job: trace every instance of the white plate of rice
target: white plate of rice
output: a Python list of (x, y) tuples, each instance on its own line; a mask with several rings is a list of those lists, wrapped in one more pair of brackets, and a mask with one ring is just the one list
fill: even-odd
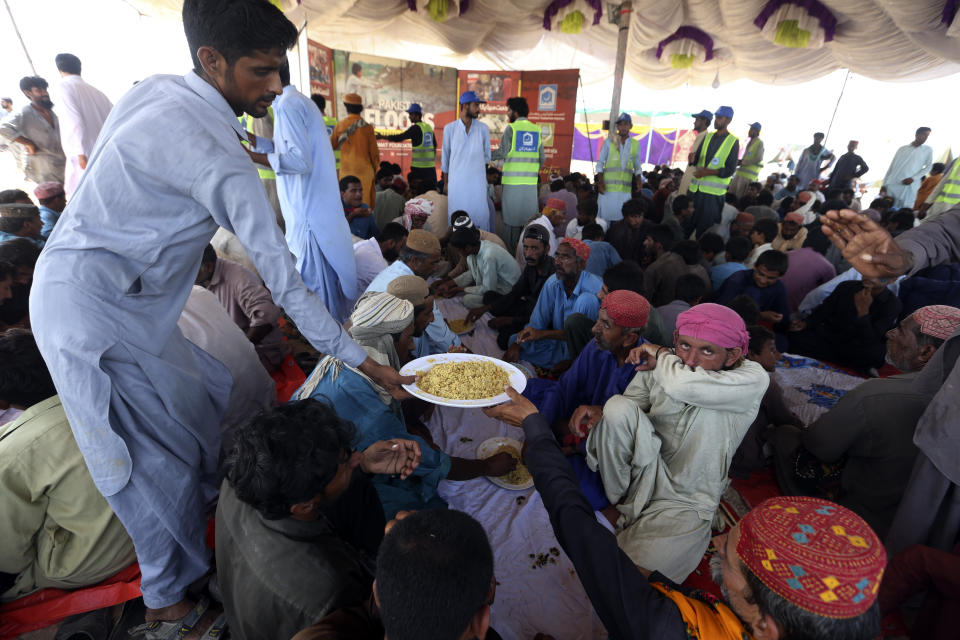
[(501, 436), (488, 439), (479, 445), (476, 455), (477, 459), (485, 459), (502, 452), (510, 453), (518, 460), (518, 466), (511, 472), (501, 477), (486, 477), (489, 481), (498, 486), (510, 490), (526, 490), (534, 486), (534, 482), (529, 471), (520, 459), (522, 451), (522, 443), (512, 438)]
[(508, 384), (521, 393), (525, 387), (527, 379), (523, 372), (513, 365), (496, 358), (476, 354), (448, 353), (422, 357), (408, 363), (399, 370), (401, 375), (420, 375), (416, 383), (402, 386), (412, 395), (437, 405), (456, 407), (487, 407), (510, 401), (503, 389)]

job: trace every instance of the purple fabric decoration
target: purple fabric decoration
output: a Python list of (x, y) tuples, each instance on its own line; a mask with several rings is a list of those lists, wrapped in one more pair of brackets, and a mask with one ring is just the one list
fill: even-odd
[(407, 3), (409, 10), (416, 12), (417, 10), (416, 4), (416, 0), (407, 0)]
[(691, 39), (705, 48), (705, 61), (709, 61), (714, 57), (713, 50), (713, 40), (707, 33), (693, 26), (681, 26), (672, 35), (658, 43), (656, 56), (659, 60), (662, 55), (663, 49), (668, 44), (674, 41), (682, 39)]
[(960, 0), (947, 0), (943, 10), (941, 23), (948, 25), (951, 25), (960, 7)]
[[(560, 10), (574, 2), (574, 0), (554, 0), (547, 7), (544, 12), (544, 17), (543, 26), (545, 30), (552, 30), (551, 27), (552, 20), (556, 17)], [(588, 5), (594, 9), (594, 15), (592, 25), (599, 24), (603, 14), (603, 0), (586, 0)]]
[(753, 23), (762, 30), (774, 12), (786, 4), (792, 4), (806, 9), (810, 15), (817, 18), (821, 27), (825, 31), (824, 42), (830, 42), (834, 37), (838, 21), (829, 9), (817, 0), (769, 0)]

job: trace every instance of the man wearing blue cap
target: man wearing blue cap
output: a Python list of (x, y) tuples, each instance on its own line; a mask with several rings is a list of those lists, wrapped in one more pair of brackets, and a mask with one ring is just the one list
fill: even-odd
[(641, 162), (639, 156), (639, 143), (637, 138), (630, 138), (629, 133), (632, 128), (632, 120), (629, 114), (622, 112), (616, 121), (616, 133), (610, 135), (604, 142), (599, 153), (596, 171), (599, 179), (597, 180), (599, 213), (600, 217), (610, 222), (622, 219), (622, 205), (632, 197), (633, 177), (641, 172)]
[(727, 129), (734, 112), (730, 106), (721, 106), (715, 113), (714, 119), (715, 131), (707, 133), (701, 143), (693, 152), (695, 163), (694, 177), (689, 190), (692, 195), (695, 210), (694, 217), (684, 220), (684, 231), (687, 235), (695, 230), (698, 237), (719, 221), (724, 202), (724, 197), (733, 175), (736, 170), (739, 151), (738, 141)]
[(743, 197), (749, 185), (758, 181), (760, 172), (763, 162), (764, 146), (762, 140), (758, 138), (761, 128), (761, 123), (756, 122), (750, 125), (747, 142), (743, 156), (740, 161), (739, 167), (730, 183), (729, 189), (739, 200)]
[(713, 117), (712, 112), (703, 109), (700, 113), (693, 114), (694, 120), (693, 130), (696, 134), (696, 138), (690, 148), (691, 152), (688, 155), (688, 164), (681, 179), (680, 185), (676, 192), (676, 195), (684, 195), (688, 193), (690, 184), (694, 177), (695, 165), (696, 159), (692, 151), (699, 147), (708, 130)]
[(407, 110), (411, 124), (403, 133), (392, 135), (377, 134), (377, 140), (385, 139), (394, 142), (411, 141), (412, 153), (410, 176), (410, 181), (419, 180), (426, 191), (435, 188), (436, 183), (435, 150), (435, 135), (433, 127), (429, 124), (423, 121), (422, 106), (418, 103), (411, 103)]
[(502, 181), (503, 189), (502, 195), (503, 239), (507, 247), (517, 247), (524, 227), (539, 209), (538, 194), (539, 172), (544, 160), (544, 152), (540, 127), (527, 119), (529, 107), (525, 97), (512, 97), (507, 100), (507, 112), (510, 123), (505, 129), (498, 148), (491, 156), (493, 160), (504, 160)]
[(490, 134), (487, 125), (479, 121), (480, 105), (484, 103), (473, 91), (466, 91), (459, 98), (460, 107), (459, 118), (444, 127), (442, 146), (441, 167), (445, 193), (448, 197), (448, 211), (466, 211), (477, 228), (493, 232), (490, 210), (487, 201), (486, 165), (491, 161)]

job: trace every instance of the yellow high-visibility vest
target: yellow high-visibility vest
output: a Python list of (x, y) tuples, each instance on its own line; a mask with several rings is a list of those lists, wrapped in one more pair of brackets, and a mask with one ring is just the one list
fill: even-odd
[[(326, 116), (324, 114), (323, 118), (326, 128), (328, 137), (332, 134), (337, 123), (337, 118)], [(339, 175), (341, 152), (339, 148), (333, 150), (336, 162), (336, 169)]]
[(508, 153), (503, 166), (502, 185), (537, 185), (540, 165), (539, 153), (542, 144), (540, 127), (523, 117), (509, 124), (513, 133), (511, 149)]
[(935, 200), (935, 202), (941, 202), (953, 205), (960, 204), (960, 157), (953, 162), (952, 170), (941, 179), (943, 183), (942, 190)]
[[(259, 176), (262, 180), (276, 180), (276, 173), (271, 169), (257, 163), (257, 169)], [(253, 118), (247, 114), (243, 114), (239, 119), (243, 127), (249, 132), (254, 133), (253, 128)], [(272, 124), (274, 121), (274, 111), (272, 106), (269, 106), (267, 116)]]
[(625, 169), (620, 169), (621, 161), (619, 145), (614, 137), (610, 139), (608, 156), (603, 173), (603, 183), (606, 191), (631, 193), (633, 177), (638, 166), (637, 161), (639, 146), (638, 138), (630, 138), (627, 165)]
[(422, 121), (414, 124), (420, 128), (422, 136), (421, 144), (412, 146), (412, 157), (411, 166), (415, 168), (431, 168), (435, 169), (435, 137), (433, 128)]
[[(734, 136), (728, 132), (716, 154), (707, 167), (706, 155), (708, 147), (715, 133), (713, 130), (707, 134), (702, 143), (697, 161), (695, 166), (699, 168), (719, 169), (725, 166), (726, 161), (736, 140)], [(711, 175), (700, 178), (693, 177), (689, 189), (690, 194), (699, 191), (708, 194), (722, 197), (726, 192), (732, 177), (721, 178), (717, 175)]]

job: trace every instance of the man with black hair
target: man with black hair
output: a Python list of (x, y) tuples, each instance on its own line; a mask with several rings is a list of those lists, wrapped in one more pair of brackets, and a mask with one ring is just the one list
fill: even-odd
[[(760, 122), (753, 122), (748, 131), (748, 139), (745, 145), (743, 156), (739, 162), (737, 170), (730, 184), (729, 191), (739, 197), (742, 203), (745, 196), (756, 183), (758, 193), (762, 187), (758, 181), (763, 162), (764, 150), (764, 143), (759, 137), (761, 126)], [(740, 208), (745, 209), (747, 205)]]
[(691, 198), (685, 195), (679, 195), (672, 199), (669, 211), (665, 211), (662, 223), (669, 226), (674, 236), (675, 241), (683, 240), (686, 236), (684, 232), (684, 225), (687, 220), (693, 216), (694, 210), (693, 202)]
[(363, 239), (368, 239), (377, 235), (378, 229), (373, 217), (371, 207), (364, 200), (364, 188), (361, 180), (353, 175), (346, 175), (340, 179), (339, 185), (342, 207), (352, 234)]
[(653, 204), (651, 200), (641, 196), (627, 200), (622, 206), (622, 219), (612, 222), (605, 238), (618, 252), (623, 260), (631, 260), (639, 264), (644, 264), (645, 254), (643, 246), (644, 240), (651, 229), (654, 225), (646, 219), (648, 212), (652, 212)]
[(469, 309), (478, 308), (490, 303), (496, 298), (487, 294), (493, 292), (497, 297), (508, 294), (520, 277), (521, 270), (515, 259), (502, 247), (496, 243), (481, 239), (480, 230), (475, 228), (464, 228), (455, 230), (448, 242), (465, 256), (467, 270), (455, 278), (443, 281), (437, 286), (437, 291), (448, 296), (463, 292), (462, 304)]
[(506, 102), (509, 124), (505, 127), (498, 149), (492, 153), (490, 159), (494, 161), (503, 160), (502, 195), (503, 235), (507, 246), (514, 247), (518, 242), (524, 225), (538, 207), (538, 188), (540, 180), (539, 173), (544, 161), (544, 147), (542, 143), (540, 126), (528, 120), (529, 106), (524, 97), (510, 97)]
[(644, 271), (644, 288), (653, 306), (659, 307), (667, 304), (675, 298), (676, 281), (681, 275), (692, 273), (701, 278), (709, 291), (710, 285), (709, 276), (700, 262), (700, 251), (696, 242), (691, 240), (682, 241), (674, 245), (672, 231), (665, 225), (655, 225), (644, 241), (644, 248), (651, 259), (651, 263)]
[(519, 331), (526, 325), (537, 302), (541, 290), (547, 279), (555, 273), (555, 264), (550, 252), (550, 236), (547, 228), (539, 224), (533, 224), (526, 227), (522, 241), (522, 250), (524, 258), (524, 268), (514, 286), (508, 293), (486, 305), (471, 310), (466, 317), (467, 322), (475, 322), (488, 310), (494, 317), (487, 323), (490, 328), (498, 331), (497, 343), (503, 349), (507, 349), (509, 337)]
[[(297, 260), (298, 269), (305, 285), (322, 299), (329, 312), (339, 322), (349, 316), (352, 302), (358, 297), (356, 265), (350, 242), (351, 227), (358, 227), (372, 219), (368, 216), (361, 216), (355, 220), (347, 214), (348, 221), (341, 217), (333, 186), (337, 181), (337, 173), (324, 122), (318, 107), (291, 83), (289, 67), (284, 65), (280, 71), (283, 90), (273, 106), (273, 121), (272, 142), (251, 134), (251, 141), (255, 147), (263, 147), (268, 153), (251, 152), (252, 160), (274, 171), (275, 188), (283, 217), (288, 247)], [(349, 197), (351, 206), (357, 206), (351, 184), (346, 195), (341, 192), (341, 202)], [(366, 239), (371, 236), (354, 233)]]
[[(481, 104), (486, 104), (472, 91), (464, 91), (459, 98), (459, 117), (444, 127), (442, 143), (441, 166), (444, 192), (449, 198), (449, 211), (465, 210), (477, 227), (489, 231), (495, 231), (495, 221), (491, 217), (487, 193), (486, 166), (491, 160), (489, 127), (479, 119)], [(536, 211), (536, 202), (534, 197), (534, 208), (526, 212), (527, 219)]]
[(5, 118), (0, 126), (0, 136), (9, 143), (18, 143), (12, 147), (20, 170), (24, 173), (25, 180), (37, 184), (50, 181), (63, 183), (66, 159), (61, 144), (61, 130), (57, 116), (53, 111), (53, 104), (49, 97), (47, 81), (41, 77), (27, 76), (20, 80), (20, 88), (29, 101), (19, 112)]
[(13, 110), (13, 106), (12, 99), (8, 97), (0, 98), (0, 107), (3, 111), (2, 117), (5, 117), (10, 114)]
[(61, 144), (67, 160), (66, 165), (64, 187), (68, 198), (73, 195), (82, 174), (86, 167), (101, 129), (113, 106), (110, 100), (99, 90), (84, 81), (81, 77), (81, 62), (74, 54), (62, 53), (55, 57), (56, 66), (61, 75), (60, 88), (62, 124), (61, 122)]
[(399, 253), (406, 245), (406, 240), (409, 232), (403, 225), (395, 222), (390, 222), (380, 230), (376, 237), (365, 240), (354, 239), (353, 249), (357, 271), (357, 290), (361, 295), (377, 275), (391, 263), (399, 257)]
[(759, 195), (763, 186), (758, 182), (754, 181), (747, 184), (745, 188), (745, 193), (740, 198), (738, 202), (738, 209), (744, 210), (757, 204)]
[(330, 316), (318, 297), (304, 287), (249, 156), (239, 140), (248, 138), (236, 116), (244, 112), (261, 118), (281, 89), (279, 71), (297, 37), (296, 29), (273, 4), (262, 0), (184, 0), (183, 24), (194, 68), (184, 76), (154, 76), (135, 85), (116, 106), (100, 136), (96, 154), (63, 219), (38, 261), (31, 293), (31, 323), (94, 482), (103, 493), (135, 543), (142, 576), (140, 586), (153, 636), (197, 624), (208, 604), (187, 598), (187, 587), (209, 571), (205, 507), (217, 491), (216, 474), (220, 440), (218, 424), (231, 390), (231, 377), (223, 364), (189, 343), (175, 326), (198, 273), (203, 251), (219, 225), (239, 236), (274, 298), (318, 351), (333, 354), (395, 391), (406, 378), (371, 359)]
[(768, 250), (759, 257), (751, 270), (739, 271), (729, 276), (714, 296), (714, 300), (721, 304), (726, 304), (738, 295), (744, 294), (754, 299), (761, 313), (761, 320), (772, 325), (775, 331), (782, 336), (788, 331), (790, 321), (786, 290), (780, 279), (786, 272), (789, 266), (789, 261), (785, 253), (774, 250)]
[(815, 132), (813, 136), (813, 144), (803, 150), (794, 170), (800, 188), (807, 189), (811, 181), (819, 178), (820, 174), (832, 164), (836, 156), (822, 145), (825, 135), (821, 132)]
[(772, 243), (779, 233), (780, 228), (778, 222), (773, 220), (761, 220), (754, 224), (748, 236), (751, 243), (752, 247), (744, 263), (746, 267), (752, 268), (759, 256), (772, 248)]
[(607, 220), (598, 217), (598, 206), (596, 198), (591, 197), (576, 203), (576, 217), (568, 222), (564, 235), (566, 237), (570, 237), (583, 240), (582, 233), (585, 226), (591, 224), (597, 224), (601, 229), (601, 233), (605, 233), (609, 228), (610, 224)]
[(373, 219), (378, 229), (382, 229), (387, 224), (404, 213), (405, 198), (393, 189), (394, 175), (392, 168), (384, 167), (381, 162), (381, 167), (377, 172), (375, 176), (377, 194), (375, 204), (373, 208)]
[(772, 193), (767, 190), (762, 190), (757, 197), (755, 204), (745, 208), (744, 210), (754, 216), (755, 222), (764, 219), (769, 219), (775, 221), (779, 221), (780, 217), (776, 210), (772, 207), (774, 200)]
[(0, 521), (0, 596), (7, 601), (43, 588), (76, 589), (96, 584), (135, 562), (133, 545), (123, 526), (95, 486), (73, 435), (52, 380), (31, 333), (23, 329), (10, 329), (0, 335), (0, 402), (23, 412), (17, 418), (0, 426), (0, 508), (4, 514)]
[(232, 637), (247, 640), (289, 637), (338, 607), (360, 603), (369, 595), (375, 566), (374, 559), (383, 536), (384, 512), (369, 476), (375, 474), (410, 476), (420, 463), (420, 446), (412, 440), (398, 439), (378, 441), (360, 452), (352, 449), (356, 434), (352, 424), (340, 418), (331, 405), (307, 398), (261, 412), (234, 432), (234, 443), (224, 463), (225, 473), (216, 514), (216, 542), (218, 581)]
[(579, 178), (569, 176), (562, 178), (553, 175), (550, 184), (550, 193), (541, 195), (539, 201), (542, 207), (548, 198), (553, 197), (563, 200), (566, 204), (566, 208), (568, 224), (577, 216), (578, 206), (577, 187), (579, 183)]
[(712, 289), (718, 291), (727, 277), (738, 271), (744, 270), (749, 268), (744, 263), (750, 253), (751, 247), (751, 243), (749, 239), (741, 236), (732, 237), (726, 244), (725, 249), (725, 261), (713, 267), (710, 273)]
[(0, 263), (13, 266), (14, 272), (9, 291), (9, 298), (0, 298), (0, 327), (21, 326), (29, 326), (29, 298), (33, 277), (33, 271), (41, 250), (35, 243), (26, 238), (17, 238), (0, 242)]
[(794, 199), (799, 193), (799, 178), (795, 175), (791, 175), (787, 180), (786, 186), (785, 186), (774, 194), (774, 200), (779, 202), (789, 197)]
[(932, 148), (925, 144), (931, 132), (930, 127), (919, 127), (915, 133), (915, 140), (897, 150), (882, 181), (882, 185), (886, 192), (893, 200), (893, 208), (911, 207), (916, 200), (917, 194), (920, 187), (920, 180), (932, 165)]
[(619, 254), (613, 246), (603, 240), (603, 230), (599, 223), (589, 223), (582, 229), (582, 239), (590, 249), (590, 257), (585, 268), (591, 273), (602, 276), (607, 269), (623, 261)]
[(375, 139), (396, 142), (411, 141), (411, 157), (410, 181), (417, 180), (428, 190), (435, 188), (437, 180), (436, 167), (436, 137), (432, 125), (423, 120), (423, 108), (419, 103), (411, 102), (406, 112), (411, 123), (409, 127), (401, 133), (392, 135), (377, 134)]
[(679, 314), (700, 303), (709, 294), (709, 290), (705, 285), (702, 279), (696, 274), (689, 273), (681, 276), (676, 281), (675, 298), (669, 303), (657, 308), (665, 335), (672, 335), (676, 328), (676, 320)]
[(701, 235), (697, 241), (696, 240), (700, 253), (700, 264), (706, 269), (708, 273), (716, 266), (723, 263), (725, 256), (724, 252), (725, 244), (721, 236), (711, 231)]
[(862, 158), (856, 152), (858, 145), (858, 141), (854, 140), (850, 140), (847, 147), (847, 152), (840, 156), (837, 160), (833, 171), (830, 176), (830, 187), (836, 189), (847, 189), (852, 185), (854, 181), (869, 171), (869, 167)]
[(727, 130), (735, 112), (728, 106), (722, 106), (714, 113), (714, 123), (716, 131), (708, 133), (697, 148), (693, 149), (692, 155), (696, 169), (689, 190), (694, 202), (695, 211), (694, 216), (688, 220), (684, 229), (685, 237), (695, 232), (698, 237), (721, 220), (721, 211), (724, 205), (728, 186), (737, 167), (739, 151), (739, 141)]
[(40, 247), (44, 246), (45, 242), (42, 236), (43, 222), (37, 207), (31, 204), (0, 204), (0, 242), (20, 238), (26, 238)]
[(364, 203), (371, 207), (375, 205), (375, 193), (374, 178), (380, 162), (379, 151), (373, 126), (362, 118), (364, 100), (356, 93), (347, 93), (343, 98), (343, 104), (348, 116), (339, 120), (329, 137), (333, 149), (340, 152), (340, 161), (338, 173), (341, 179), (352, 176), (361, 182)]

